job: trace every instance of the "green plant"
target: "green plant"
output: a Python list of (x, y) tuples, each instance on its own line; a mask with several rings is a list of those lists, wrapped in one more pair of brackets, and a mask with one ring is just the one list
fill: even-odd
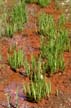
[[(65, 50), (63, 46), (64, 46), (65, 43), (63, 43), (63, 38), (61, 41), (59, 38), (61, 38), (62, 35), (58, 36), (60, 37), (55, 39), (55, 41), (53, 38), (49, 40), (47, 46), (46, 43), (44, 47), (41, 48), (47, 47), (46, 48), (46, 49), (43, 50), (42, 48), (41, 51), (42, 57), (43, 57), (45, 51), (45, 55), (46, 54), (43, 59), (47, 59), (46, 60), (44, 64), (44, 67), (47, 71), (48, 69), (49, 74), (51, 74), (57, 72), (58, 70), (62, 70), (63, 72), (64, 68), (64, 60), (63, 56), (64, 50)], [(43, 43), (42, 46), (44, 45)], [(61, 43), (62, 41), (62, 45)], [(46, 65), (45, 66), (45, 64), (46, 64)]]
[(2, 8), (1, 8), (0, 23), (0, 36), (7, 36), (12, 37), (15, 32), (20, 31), (23, 29), (25, 22), (26, 24), (27, 19), (26, 8), (25, 4), (25, 0), (21, 1), (23, 0), (19, 0), (18, 3), (13, 6), (12, 9), (10, 9), (8, 8), (6, 3), (5, 2), (4, 0), (3, 3), (1, 5)]
[(40, 4), (40, 6), (44, 7), (48, 6), (51, 2), (51, 0), (38, 0), (38, 4)]
[(13, 26), (12, 24), (8, 24), (7, 22), (6, 27), (6, 32), (5, 30), (6, 36), (11, 37), (12, 37), (14, 33)]
[(16, 70), (16, 69), (21, 67), (22, 65), (23, 67), (23, 52), (20, 48), (17, 52), (16, 49), (14, 49), (13, 54), (9, 54), (8, 52), (8, 62), (10, 65), (12, 69)]
[(51, 94), (51, 83), (49, 82), (47, 83), (45, 79), (41, 79), (41, 80), (37, 82), (33, 82), (31, 81), (30, 83), (26, 84), (24, 84), (23, 88), (23, 92), (24, 92), (26, 96), (29, 101), (37, 102), (44, 98), (48, 96), (49, 97), (50, 92)]
[(45, 7), (49, 5), (51, 2), (51, 0), (25, 0), (27, 4), (28, 3), (36, 3), (40, 5), (41, 7)]
[(49, 15), (45, 13), (41, 13), (38, 19), (38, 21), (39, 31), (41, 35), (48, 36), (49, 35), (51, 30), (54, 30), (55, 26), (54, 21), (54, 19), (52, 15)]
[[(33, 57), (35, 56), (32, 56), (31, 59), (29, 66), (30, 66), (29, 69), (29, 74), (30, 72), (29, 77), (30, 77), (30, 81), (27, 85), (25, 82), (23, 89), (24, 92), (26, 96), (29, 101), (37, 102), (41, 100), (41, 99), (46, 97), (49, 96), (50, 92), (51, 94), (51, 83), (49, 83), (51, 82), (47, 83), (43, 74), (43, 70), (44, 72), (43, 68), (44, 70), (43, 65), (41, 59), (41, 57), (38, 58), (38, 60)], [(25, 69), (27, 69), (28, 65), (27, 64)]]
[[(47, 66), (48, 70), (49, 72), (50, 70), (50, 74), (54, 73), (61, 69), (62, 70), (64, 70), (64, 63), (63, 56), (63, 52), (59, 52), (61, 51), (57, 48), (57, 45), (60, 44), (55, 42), (54, 43), (52, 39), (51, 42), (49, 40), (48, 48), (48, 52), (47, 56), (49, 57), (47, 57), (48, 63), (48, 68)], [(54, 45), (50, 44), (53, 42), (53, 44)]]
[(46, 37), (45, 37), (41, 35), (41, 41), (40, 39), (41, 43), (41, 49), (40, 47), (41, 51), (41, 57), (45, 59), (47, 58), (47, 53), (48, 53), (47, 49), (48, 45), (48, 41), (47, 41)]
[(35, 82), (43, 78), (43, 72), (42, 65), (41, 58), (37, 58), (39, 59), (37, 61), (33, 55), (31, 58), (30, 64), (27, 59), (24, 59), (24, 65), (23, 63), (26, 74), (30, 77), (29, 78)]
[(27, 21), (26, 13), (25, 4), (25, 0), (21, 1), (23, 0), (19, 0), (18, 4), (16, 4), (12, 10), (11, 17), (12, 22), (14, 31), (15, 32), (19, 30), (22, 30), (23, 28), (24, 23)]
[(70, 41), (68, 35), (68, 31), (65, 27), (64, 29), (59, 29), (58, 36), (58, 40), (57, 41), (59, 44), (58, 48), (59, 46), (61, 50), (64, 51), (71, 49), (70, 48)]
[[(63, 56), (64, 52), (65, 51), (70, 49), (70, 42), (68, 36), (68, 32), (66, 28), (64, 27), (65, 25), (65, 20), (64, 15), (61, 15), (57, 23), (55, 25), (54, 22), (55, 24), (53, 17), (50, 16), (44, 13), (44, 15), (42, 14), (39, 19), (42, 19), (40, 20), (39, 21), (39, 30), (41, 34), (41, 55), (44, 61), (43, 65), (44, 63), (43, 68), (47, 71), (48, 71), (49, 74), (52, 74), (59, 71), (59, 70), (62, 71), (63, 71), (65, 66), (64, 65), (64, 60)], [(49, 22), (51, 21), (52, 23)]]
[(1, 10), (0, 23), (0, 36), (7, 36), (12, 37), (13, 33), (13, 28), (12, 24), (10, 20), (11, 20), (11, 12), (6, 3), (5, 0), (1, 0), (3, 1), (1, 5), (1, 9), (0, 10)]
[(7, 18), (7, 14), (8, 10), (4, 0), (1, 0), (0, 5), (0, 37), (4, 35), (5, 35), (5, 30), (6, 26), (7, 22), (6, 24)]
[(28, 77), (30, 75), (31, 71), (30, 64), (25, 56), (24, 61), (24, 63), (23, 63), (25, 71), (25, 73)]
[(65, 26), (66, 20), (66, 19), (64, 14), (63, 14), (59, 17), (58, 22), (58, 28), (61, 28)]
[(39, 59), (37, 61), (32, 55), (31, 64), (31, 72), (30, 79), (34, 81), (34, 82), (39, 81), (42, 79), (43, 79), (43, 72), (44, 70), (42, 68), (42, 64), (41, 57), (37, 58)]
[(38, 0), (25, 0), (26, 3), (37, 3)]

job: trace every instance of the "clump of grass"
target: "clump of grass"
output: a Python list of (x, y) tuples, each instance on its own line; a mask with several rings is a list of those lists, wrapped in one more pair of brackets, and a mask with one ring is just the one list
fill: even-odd
[[(16, 50), (14, 50), (13, 55), (10, 56), (9, 54), (9, 60), (8, 58), (9, 62), (9, 63), (11, 67), (12, 68), (16, 70), (16, 68), (18, 68), (23, 64), (26, 74), (28, 75), (30, 80), (28, 81), (30, 81), (29, 84), (25, 83), (23, 88), (23, 92), (24, 92), (28, 100), (34, 102), (38, 102), (44, 98), (49, 97), (49, 96), (51, 92), (51, 83), (46, 81), (46, 77), (44, 75), (44, 70), (43, 65), (41, 60), (41, 56), (37, 61), (34, 57), (34, 56), (31, 57), (31, 61), (29, 63), (27, 59), (24, 59), (24, 63), (23, 61), (23, 57), (21, 49), (20, 51), (19, 49), (16, 53)], [(16, 100), (18, 98), (16, 95)], [(18, 101), (15, 102), (18, 103)]]
[(41, 7), (45, 7), (49, 5), (51, 2), (51, 0), (38, 0), (38, 4), (39, 3)]
[[(58, 48), (58, 43), (56, 43), (56, 40), (54, 43), (53, 40), (50, 40), (48, 44), (48, 51), (47, 49), (48, 53), (47, 55), (48, 57), (47, 56), (48, 63), (48, 67), (47, 65), (48, 70), (50, 73), (48, 74), (52, 74), (56, 72), (61, 69), (63, 72), (64, 68), (64, 65), (63, 52), (60, 52), (59, 49), (61, 50), (62, 49)], [(52, 44), (53, 43), (53, 46)]]
[(49, 96), (51, 92), (51, 83), (49, 82), (48, 84), (45, 79), (41, 79), (41, 80), (37, 82), (33, 82), (31, 81), (30, 83), (26, 84), (24, 84), (23, 89), (24, 94), (25, 93), (28, 100), (34, 102), (38, 102), (44, 98), (49, 97)]
[(30, 64), (25, 56), (23, 65), (25, 70), (25, 74), (28, 76), (30, 76), (31, 71)]
[(68, 32), (66, 28), (65, 27), (65, 19), (64, 15), (61, 15), (57, 23), (55, 25), (54, 18), (53, 19), (52, 15), (48, 15), (44, 13), (45, 14), (41, 14), (39, 18), (39, 31), (41, 35), (41, 55), (44, 60), (46, 60), (46, 63), (45, 61), (43, 68), (44, 66), (45, 70), (47, 70), (49, 74), (52, 74), (59, 71), (59, 70), (62, 71), (63, 71), (65, 66), (64, 65), (64, 59), (63, 57), (64, 51), (69, 50), (70, 46), (70, 42), (68, 36)]
[(33, 55), (31, 58), (30, 64), (26, 58), (24, 61), (24, 68), (26, 73), (29, 77), (29, 78), (35, 82), (41, 79), (41, 76), (43, 79), (43, 74), (42, 69), (43, 71), (42, 66), (41, 57), (40, 59), (39, 57), (37, 61)]
[(26, 0), (27, 3), (36, 3), (40, 5), (41, 7), (45, 7), (49, 5), (51, 2), (51, 0)]
[[(30, 64), (27, 64), (25, 69), (25, 64), (24, 67), (25, 71), (30, 73), (28, 74), (29, 76), (30, 82), (27, 84), (26, 82), (23, 87), (23, 91), (25, 94), (28, 100), (34, 102), (38, 102), (44, 98), (46, 97), (50, 97), (49, 96), (51, 92), (51, 83), (49, 82), (48, 84), (47, 82), (44, 75), (44, 70), (43, 65), (41, 59), (41, 57), (38, 58), (38, 60), (33, 57), (35, 56), (32, 56), (31, 59)], [(29, 66), (29, 70), (28, 68)]]
[(14, 32), (18, 31), (23, 29), (24, 24), (27, 20), (26, 13), (25, 5), (25, 1), (24, 0), (22, 1), (20, 0), (18, 4), (14, 6), (13, 10), (12, 11), (11, 17), (13, 26), (14, 28)]
[(41, 13), (38, 19), (38, 25), (39, 29), (38, 27), (39, 31), (39, 32), (41, 35), (48, 36), (50, 31), (53, 30), (55, 29), (53, 29), (55, 25), (54, 22), (54, 20), (52, 15), (49, 15), (45, 13)]
[(31, 66), (31, 72), (30, 79), (34, 81), (34, 82), (39, 81), (42, 79), (43, 79), (43, 72), (44, 70), (42, 68), (42, 62), (40, 56), (37, 61), (32, 55)]
[(5, 36), (12, 37), (15, 32), (22, 31), (23, 28), (25, 23), (26, 23), (27, 19), (26, 11), (25, 0), (21, 1), (22, 0), (19, 0), (18, 3), (13, 6), (12, 9), (9, 9), (6, 4), (4, 0), (4, 3), (2, 4), (3, 6), (2, 10), (3, 8), (0, 18), (0, 30), (1, 28), (0, 32), (0, 36)]
[(6, 4), (4, 0), (1, 0), (0, 5), (0, 37), (4, 35), (5, 35), (5, 30), (7, 22), (7, 14), (8, 10)]
[(37, 3), (39, 1), (37, 0), (25, 0), (27, 4), (28, 3)]
[(63, 28), (66, 22), (66, 19), (64, 14), (63, 14), (59, 17), (58, 22), (58, 26), (59, 28)]
[(22, 65), (23, 67), (23, 52), (20, 48), (17, 52), (16, 49), (14, 49), (13, 54), (8, 53), (8, 62), (12, 69), (15, 70), (21, 67)]

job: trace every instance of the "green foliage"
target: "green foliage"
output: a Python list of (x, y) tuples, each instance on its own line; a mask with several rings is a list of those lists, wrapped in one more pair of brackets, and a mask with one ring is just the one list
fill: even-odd
[(43, 72), (41, 59), (40, 57), (37, 61), (32, 55), (31, 59), (31, 63), (29, 63), (27, 59), (24, 59), (24, 68), (26, 73), (29, 77), (30, 79), (34, 81), (34, 82), (39, 80), (43, 78)]
[(23, 29), (24, 25), (25, 24), (27, 20), (26, 9), (25, 4), (25, 0), (21, 1), (23, 0), (19, 0), (18, 3), (13, 6), (12, 9), (10, 9), (7, 7), (7, 3), (6, 5), (4, 0), (4, 3), (1, 4), (2, 9), (1, 9), (0, 24), (0, 36), (7, 36), (12, 37), (14, 33)]
[(14, 33), (14, 30), (13, 25), (7, 23), (6, 26), (6, 30), (5, 28), (6, 32), (5, 30), (5, 35), (9, 37), (12, 37)]
[(31, 65), (31, 75), (30, 76), (31, 80), (35, 81), (33, 82), (40, 81), (42, 78), (43, 80), (43, 73), (44, 69), (43, 71), (42, 66), (41, 58), (37, 58), (39, 59), (37, 60), (33, 57), (32, 56)]
[(64, 26), (66, 22), (65, 16), (66, 15), (62, 14), (59, 19), (58, 22), (58, 27), (60, 28)]
[(23, 63), (25, 71), (25, 74), (28, 76), (30, 76), (31, 71), (30, 64), (25, 56), (24, 61), (24, 63)]
[[(63, 71), (64, 70), (64, 60), (63, 60), (63, 52), (60, 52), (60, 50), (63, 51), (59, 48), (59, 49), (57, 47), (59, 45), (59, 43), (56, 43), (56, 41), (53, 42), (53, 39), (49, 41), (49, 44), (48, 44), (48, 54), (47, 54), (48, 57), (47, 57), (47, 60), (48, 60), (48, 70), (50, 71), (50, 74), (54, 73), (61, 69)], [(52, 44), (53, 43), (53, 44)]]
[(0, 5), (0, 37), (3, 35), (5, 35), (5, 31), (7, 22), (7, 14), (8, 10), (4, 0), (1, 0)]
[(60, 47), (58, 48), (62, 51), (59, 52), (69, 50), (70, 48), (70, 41), (68, 37), (68, 30), (66, 28), (62, 29), (63, 28), (59, 29), (57, 42), (59, 43), (57, 47)]
[(23, 92), (24, 92), (26, 96), (29, 101), (37, 102), (41, 100), (41, 99), (46, 97), (49, 96), (50, 92), (51, 94), (51, 83), (47, 83), (43, 74), (43, 70), (44, 72), (41, 59), (40, 57), (37, 61), (34, 57), (33, 55), (31, 58), (31, 61), (29, 65), (26, 65), (26, 69), (25, 67), (26, 70), (24, 71), (27, 71), (27, 68), (30, 64), (29, 71), (30, 74), (29, 75), (31, 81), (27, 84), (25, 83), (23, 87)]
[(50, 15), (48, 15), (44, 13), (45, 14), (41, 14), (41, 16), (39, 18), (39, 30), (42, 36), (41, 37), (41, 55), (42, 57), (45, 61), (43, 68), (49, 72), (49, 74), (51, 74), (60, 71), (58, 70), (63, 71), (64, 69), (64, 59), (63, 57), (64, 51), (69, 50), (70, 46), (70, 42), (68, 36), (68, 32), (66, 28), (65, 27), (65, 19), (64, 15), (61, 15), (58, 21), (54, 26), (54, 22), (55, 24), (53, 17)]
[(51, 0), (38, 0), (38, 5), (39, 3), (41, 7), (45, 7), (49, 5), (51, 2)]
[(40, 5), (41, 7), (45, 7), (49, 5), (51, 2), (51, 0), (25, 0), (27, 4), (28, 3), (36, 3)]
[(23, 52), (20, 48), (17, 52), (14, 48), (13, 54), (9, 54), (8, 52), (8, 62), (10, 65), (12, 69), (16, 70), (16, 69), (21, 67), (23, 64)]
[(25, 0), (26, 3), (37, 3), (38, 0)]
[[(48, 36), (51, 30), (55, 30), (54, 29), (54, 25), (55, 27), (53, 16), (52, 15), (48, 15), (45, 13), (41, 13), (38, 20), (39, 31), (40, 33), (41, 34), (45, 36)], [(53, 31), (53, 32), (54, 32), (55, 31)]]
[(43, 59), (47, 58), (48, 50), (47, 52), (48, 43), (47, 39), (43, 36), (41, 34), (41, 55)]
[(14, 6), (13, 10), (12, 11), (11, 18), (14, 30), (14, 32), (18, 31), (23, 29), (23, 25), (27, 20), (26, 13), (25, 4), (24, 0), (23, 2), (20, 0), (18, 4)]
[(37, 102), (44, 98), (48, 96), (49, 97), (50, 92), (51, 94), (51, 83), (49, 82), (48, 84), (45, 79), (41, 79), (40, 81), (36, 82), (32, 82), (32, 81), (28, 84), (24, 84), (23, 89), (23, 91), (26, 95), (28, 100), (30, 101)]

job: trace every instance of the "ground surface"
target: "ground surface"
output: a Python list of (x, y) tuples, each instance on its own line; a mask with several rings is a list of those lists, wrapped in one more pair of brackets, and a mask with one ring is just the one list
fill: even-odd
[[(18, 86), (19, 90), (19, 108), (71, 108), (71, 52), (66, 52), (64, 53), (65, 65), (66, 65), (64, 73), (58, 73), (54, 75), (47, 79), (50, 79), (52, 83), (52, 93), (49, 98), (50, 99), (43, 100), (37, 104), (38, 103), (31, 103), (27, 101), (26, 100), (22, 91), (22, 85), (24, 85), (24, 81), (28, 79), (24, 77), (24, 76), (19, 73), (24, 71), (21, 69), (17, 72), (12, 71), (9, 66), (7, 60), (7, 56), (8, 48), (12, 45), (16, 43), (18, 48), (22, 48), (24, 52), (30, 60), (30, 56), (33, 52), (35, 56), (38, 56), (39, 52), (40, 44), (40, 39), (38, 34), (37, 33), (38, 28), (37, 27), (37, 20), (36, 20), (40, 12), (44, 11), (50, 14), (53, 14), (56, 22), (56, 20), (57, 20), (62, 11), (59, 11), (55, 9), (55, 5), (53, 1), (47, 8), (40, 8), (40, 6), (33, 4), (28, 4), (27, 7), (26, 6), (29, 15), (28, 16), (28, 21), (26, 25), (25, 24), (25, 29), (21, 32), (23, 33), (18, 33), (14, 34), (13, 38), (12, 39), (8, 38), (4, 38), (4, 37), (0, 39), (0, 48), (2, 56), (2, 61), (0, 61), (0, 108), (7, 108), (7, 101), (6, 96), (7, 92), (11, 95), (12, 101), (11, 99), (12, 108), (15, 108), (15, 101), (16, 89)], [(71, 31), (71, 24), (69, 21), (66, 25), (69, 31)], [(70, 33), (70, 37), (71, 37), (71, 33)]]

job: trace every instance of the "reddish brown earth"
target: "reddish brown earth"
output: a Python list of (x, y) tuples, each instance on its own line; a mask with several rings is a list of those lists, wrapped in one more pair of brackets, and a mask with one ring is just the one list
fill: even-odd
[[(9, 64), (8, 66), (7, 56), (8, 48), (16, 43), (17, 47), (18, 48), (22, 48), (25, 54), (27, 55), (28, 59), (30, 59), (30, 55), (33, 53), (36, 57), (39, 55), (40, 43), (40, 38), (37, 32), (38, 28), (37, 27), (37, 19), (40, 12), (45, 11), (45, 12), (53, 15), (55, 19), (55, 21), (57, 20), (59, 16), (62, 12), (58, 10), (56, 10), (54, 2), (52, 2), (48, 7), (44, 8), (39, 8), (41, 7), (35, 4), (28, 4), (27, 6), (27, 10), (29, 15), (28, 16), (28, 21), (25, 26), (25, 29), (21, 32), (23, 33), (18, 33), (14, 34), (13, 38), (6, 38), (4, 37), (0, 39), (0, 48), (2, 56), (2, 60), (0, 62), (0, 108), (7, 108), (7, 99), (6, 94), (8, 93), (10, 94), (12, 99), (11, 102), (12, 105), (15, 105), (15, 101), (16, 89), (18, 86), (19, 90), (19, 108), (71, 108), (71, 52), (66, 52), (64, 53), (65, 65), (66, 65), (65, 70), (63, 73), (59, 73), (55, 74), (49, 78), (47, 79), (50, 80), (51, 80), (52, 86), (52, 92), (49, 98), (50, 99), (45, 99), (38, 103), (31, 103), (27, 101), (26, 100), (24, 95), (22, 91), (22, 86), (24, 85), (24, 81), (27, 81), (27, 78), (26, 78), (18, 72), (13, 72), (15, 71), (11, 70)], [(69, 31), (70, 38), (71, 40), (71, 23), (68, 22), (66, 25)], [(11, 107), (14, 108), (15, 108), (15, 106)], [(21, 71), (20, 69), (19, 71)]]

